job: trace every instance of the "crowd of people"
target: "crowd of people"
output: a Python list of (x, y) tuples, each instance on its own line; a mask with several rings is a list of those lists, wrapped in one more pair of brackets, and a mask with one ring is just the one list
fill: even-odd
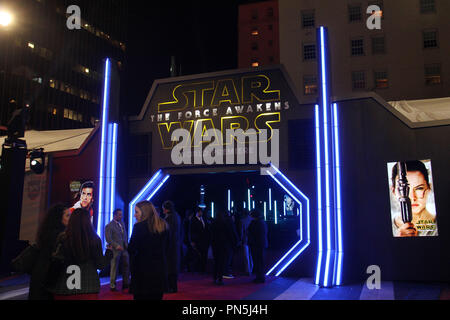
[[(122, 291), (132, 294), (135, 300), (160, 300), (166, 294), (178, 292), (178, 276), (180, 271), (208, 273), (208, 254), (210, 247), (213, 258), (212, 274), (215, 285), (224, 285), (224, 279), (233, 278), (233, 270), (238, 271), (232, 261), (239, 261), (239, 269), (246, 275), (255, 275), (254, 282), (261, 283), (265, 281), (264, 268), (264, 252), (267, 247), (267, 227), (261, 213), (257, 210), (235, 214), (217, 207), (214, 218), (207, 217), (205, 209), (198, 206), (193, 210), (186, 210), (183, 218), (178, 214), (172, 201), (165, 201), (159, 211), (149, 200), (136, 203), (134, 215), (136, 219), (129, 242), (126, 228), (122, 219), (122, 210), (116, 209), (113, 213), (113, 219), (105, 227), (106, 250), (103, 252), (101, 239), (96, 233), (92, 224), (90, 212), (83, 208), (71, 209), (63, 205), (54, 205), (48, 212), (38, 231), (36, 243), (39, 253), (31, 273), (29, 299), (33, 300), (54, 299), (97, 299), (100, 291), (100, 280), (98, 271), (110, 265), (110, 291), (117, 291), (116, 282), (120, 265), (122, 273)], [(73, 269), (69, 270), (69, 266), (76, 266), (80, 272), (78, 284), (73, 278)]]

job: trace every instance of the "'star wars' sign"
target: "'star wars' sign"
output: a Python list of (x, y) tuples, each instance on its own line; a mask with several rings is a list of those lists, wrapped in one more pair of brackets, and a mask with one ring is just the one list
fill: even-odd
[[(200, 130), (203, 136), (208, 129), (220, 129), (224, 136), (227, 129), (240, 129), (247, 130), (252, 127), (257, 130), (266, 129), (270, 132), (272, 128), (271, 123), (281, 122), (281, 111), (289, 109), (289, 101), (281, 101), (280, 90), (273, 86), (270, 77), (262, 73), (249, 76), (243, 76), (236, 79), (228, 78), (199, 82), (173, 85), (172, 91), (165, 101), (157, 103), (156, 113), (150, 115), (151, 121), (157, 124), (162, 146), (165, 149), (171, 149), (174, 143), (171, 139), (173, 131), (179, 128), (190, 130), (192, 138)], [(225, 136), (218, 140), (223, 144)]]
[[(276, 67), (271, 69), (248, 72), (228, 72), (213, 74), (208, 74), (202, 79), (201, 75), (189, 77), (172, 78), (156, 81), (140, 115), (132, 120), (144, 120), (145, 124), (130, 124), (131, 131), (136, 133), (149, 128), (153, 133), (153, 154), (159, 150), (160, 157), (163, 150), (171, 151), (177, 142), (173, 141), (173, 135), (176, 129), (184, 129), (189, 131), (193, 148), (197, 144), (201, 145), (208, 140), (212, 144), (225, 146), (229, 140), (230, 129), (235, 130), (242, 129), (245, 133), (248, 129), (258, 135), (264, 131), (264, 138), (270, 141), (273, 135), (273, 129), (279, 129), (284, 118), (294, 107), (298, 103), (288, 85), (280, 68)], [(220, 136), (208, 137), (211, 133), (210, 129), (215, 129)], [(200, 136), (202, 139), (193, 139)]]

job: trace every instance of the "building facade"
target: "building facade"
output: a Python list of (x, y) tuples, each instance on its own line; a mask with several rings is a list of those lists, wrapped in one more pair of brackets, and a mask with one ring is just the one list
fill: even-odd
[[(450, 30), (450, 21), (447, 16), (450, 11), (450, 2), (443, 0), (392, 0), (348, 1), (278, 0), (278, 10), (279, 34), (279, 49), (280, 63), (286, 67), (304, 103), (315, 103), (317, 99), (317, 67), (316, 28), (323, 25), (329, 28), (332, 71), (332, 86), (334, 97), (347, 97), (361, 92), (374, 91), (388, 101), (425, 99), (447, 97), (450, 90), (450, 63), (448, 59), (450, 52), (450, 34), (445, 30)], [(380, 23), (380, 29), (369, 29), (367, 22), (373, 11), (368, 9), (372, 4), (378, 6), (381, 12), (376, 13)], [(239, 57), (252, 42), (247, 39), (247, 44), (239, 42)], [(250, 4), (261, 11), (271, 2), (261, 2)]]
[[(109, 1), (102, 0), (97, 1), (33, 0), (3, 1), (0, 10), (11, 17), (10, 22), (0, 26), (0, 120), (2, 126), (6, 126), (14, 109), (29, 107), (29, 116), (28, 129), (45, 130), (93, 127), (96, 121), (100, 118), (103, 82), (103, 60), (108, 56), (117, 61), (119, 69), (123, 67), (126, 47), (124, 40), (126, 32), (126, 1), (119, 0)], [(68, 20), (73, 23), (77, 22), (73, 15), (77, 10), (69, 7), (74, 4), (78, 5), (80, 16), (80, 28), (68, 29)]]
[(245, 4), (239, 6), (238, 25), (238, 67), (243, 68), (280, 64), (279, 38), (278, 5), (278, 0), (269, 1)]

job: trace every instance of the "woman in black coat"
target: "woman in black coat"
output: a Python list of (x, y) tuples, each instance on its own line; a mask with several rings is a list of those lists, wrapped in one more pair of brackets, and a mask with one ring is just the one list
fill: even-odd
[[(71, 214), (68, 225), (65, 231), (58, 236), (57, 241), (57, 248), (53, 254), (54, 260), (52, 265), (54, 281), (50, 286), (50, 291), (53, 291), (55, 300), (89, 300), (98, 299), (98, 295), (100, 291), (100, 280), (97, 269), (103, 269), (110, 262), (113, 257), (112, 251), (107, 249), (103, 255), (102, 241), (93, 228), (89, 211), (82, 208), (77, 208)], [(75, 269), (72, 267), (76, 267), (79, 271), (79, 276), (78, 281), (73, 277)]]
[(49, 209), (45, 218), (39, 228), (36, 241), (37, 246), (39, 250), (39, 255), (31, 273), (28, 300), (52, 300), (54, 295), (45, 288), (51, 261), (51, 257), (52, 253), (56, 247), (56, 240), (59, 233), (63, 232), (67, 226), (70, 216), (70, 208), (62, 204), (56, 204)]
[(167, 267), (166, 254), (169, 232), (168, 224), (160, 217), (152, 203), (148, 201), (142, 201), (137, 204), (135, 208), (135, 217), (137, 222), (134, 226), (128, 249), (130, 257), (131, 281), (130, 291), (134, 294), (134, 300), (161, 300), (165, 289), (167, 285)]

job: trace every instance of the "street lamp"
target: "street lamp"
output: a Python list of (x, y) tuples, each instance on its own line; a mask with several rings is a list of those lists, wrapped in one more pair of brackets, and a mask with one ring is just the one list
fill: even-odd
[(5, 11), (1, 10), (3, 11), (0, 11), (0, 26), (5, 27), (7, 27), (12, 23), (13, 17), (9, 12)]

